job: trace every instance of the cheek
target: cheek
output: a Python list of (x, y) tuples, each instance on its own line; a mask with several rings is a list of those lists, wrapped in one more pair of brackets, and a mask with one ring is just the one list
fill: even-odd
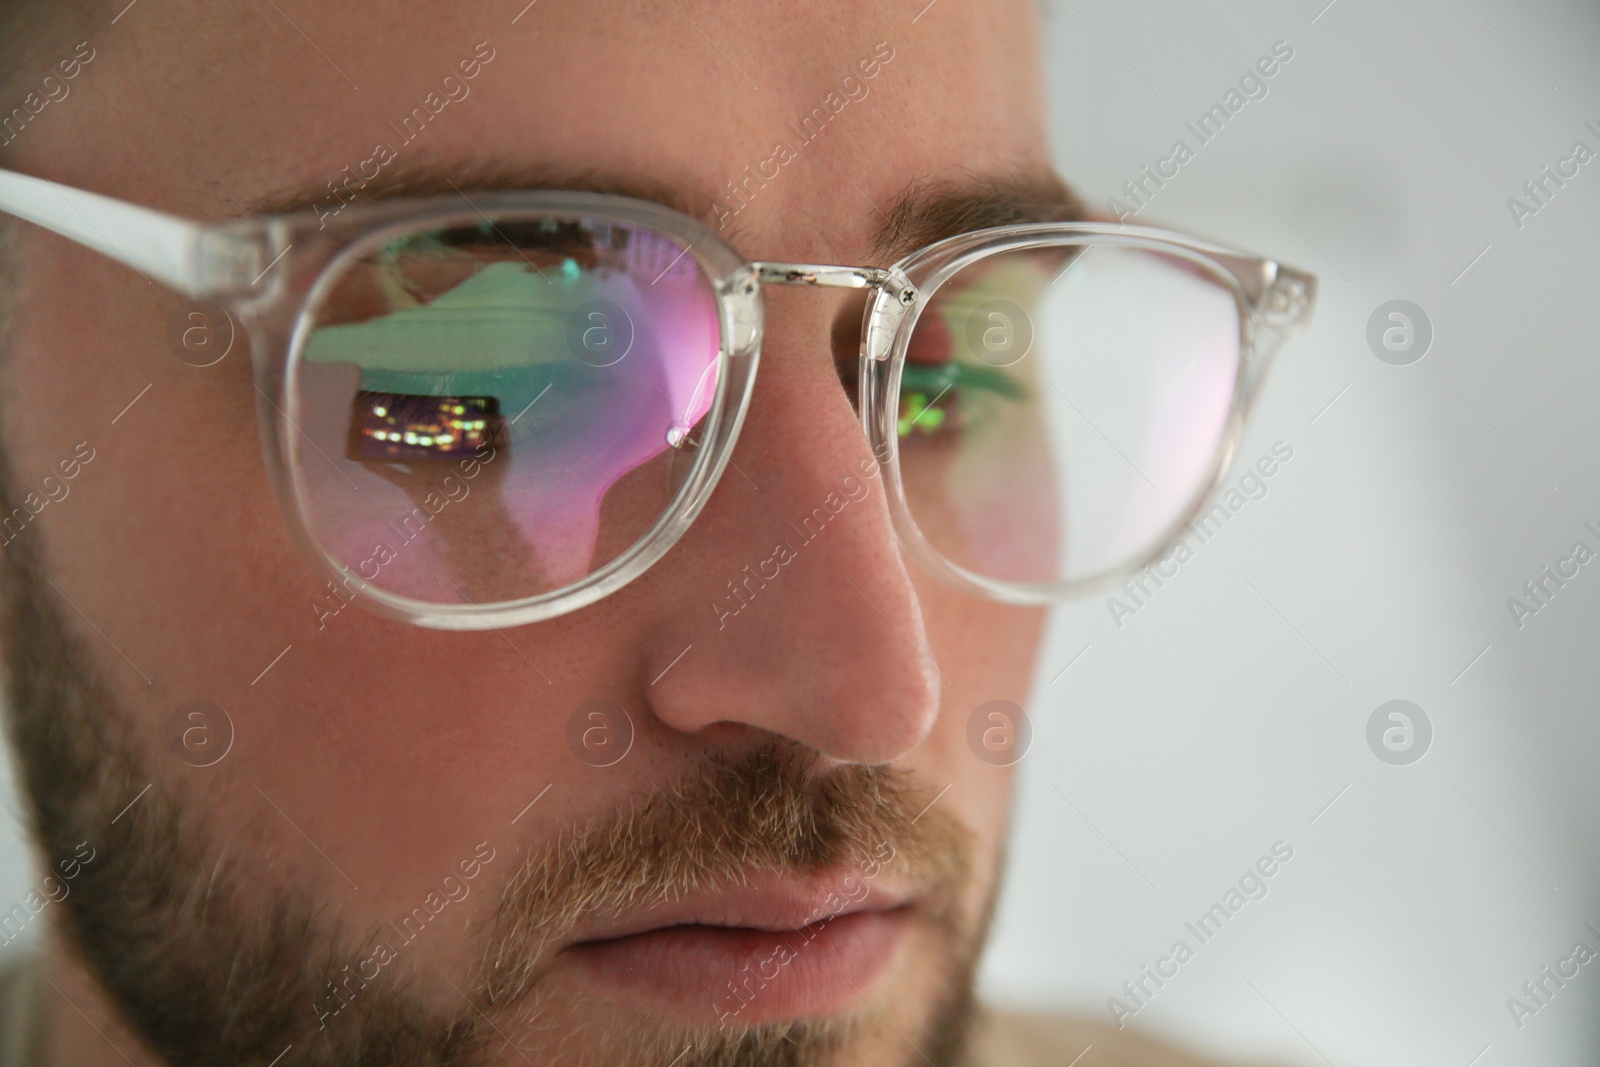
[[(950, 682), (941, 686), (941, 711), (932, 734), (910, 760), (920, 780), (936, 790), (951, 782), (953, 786), (939, 804), (950, 804), (975, 835), (976, 861), (984, 870), (995, 863), (1006, 832), (1015, 766), (995, 766), (978, 758), (969, 745), (969, 722), (981, 704), (997, 699), (1013, 702), (1033, 717), (1029, 688), (1047, 617), (1046, 609), (1017, 607), (982, 601), (917, 574), (912, 564), (913, 578), (922, 607), (925, 626), (941, 672)], [(1037, 744), (1038, 724), (1035, 716), (1033, 743)]]
[(968, 713), (985, 700), (1006, 699), (1028, 708), (1032, 675), (1047, 619), (1047, 609), (1007, 606), (957, 590), (919, 573), (915, 561), (908, 563), (922, 608), (924, 622), (941, 670), (948, 679), (946, 713), (957, 709), (948, 705), (958, 696), (975, 700)]
[(259, 797), (257, 786), (294, 817), (359, 885), (392, 883), (401, 904), (485, 839), (504, 840), (506, 820), (571, 763), (562, 741), (565, 709), (600, 688), (600, 682), (550, 687), (507, 640), (525, 647), (558, 681), (593, 635), (568, 626), (509, 637), (451, 635), (379, 619), (335, 596), (302, 557), (281, 516), (264, 467), (246, 342), (212, 368), (188, 367), (167, 346), (167, 319), (187, 306), (178, 297), (153, 296), (141, 280), (93, 256), (51, 246), (28, 249), (29, 285), (52, 298), (25, 317), (13, 343), (3, 393), (6, 446), (17, 486), (35, 485), (83, 440), (96, 449), (64, 500), (46, 508), (23, 533), (42, 554), (45, 571), (82, 614), (58, 600), (54, 605), (143, 733), (153, 770), (179, 783), (197, 781), (199, 772), (172, 756), (160, 730), (184, 703), (203, 700), (227, 710), (233, 734), (227, 757), (207, 774), (230, 789), (229, 819), (255, 824), (317, 876), (319, 856), (294, 851), (302, 840)]

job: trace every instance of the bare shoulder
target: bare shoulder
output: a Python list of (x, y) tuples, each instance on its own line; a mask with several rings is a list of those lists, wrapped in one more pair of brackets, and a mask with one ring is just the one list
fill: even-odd
[(968, 1067), (1097, 1067), (1225, 1067), (1222, 1062), (1179, 1049), (1147, 1036), (1078, 1017), (1010, 1012), (986, 1008), (979, 1013), (968, 1044)]

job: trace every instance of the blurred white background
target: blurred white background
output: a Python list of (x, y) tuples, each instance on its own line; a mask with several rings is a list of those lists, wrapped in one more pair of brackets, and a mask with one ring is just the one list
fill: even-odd
[[(1500, 0), (1053, 1), (1045, 21), (1054, 144), (1062, 171), (1098, 208), (1169, 149), (1277, 41), (1293, 47), (1293, 59), (1141, 209), (1137, 220), (1216, 237), (1319, 273), (1322, 289), (1312, 331), (1291, 340), (1271, 375), (1238, 460), (1248, 464), (1283, 440), (1295, 453), (1254, 500), (1119, 629), (1102, 597), (1060, 612), (1039, 673), (1006, 892), (982, 982), (1000, 1001), (1111, 1017), (1107, 1004), (1182, 937), (1198, 950), (1128, 1023), (1218, 1055), (1334, 1067), (1562, 1067), (1600, 1060), (1600, 960), (1584, 966), (1518, 1027), (1507, 1001), (1564, 959), (1600, 925), (1600, 684), (1600, 563), (1587, 566), (1519, 629), (1506, 601), (1581, 540), (1600, 550), (1599, 470), (1600, 157), (1581, 168), (1518, 228), (1506, 201), (1583, 141), (1600, 153), (1600, 6), (1573, 1), (1523, 5)], [(1408, 367), (1380, 362), (1365, 339), (1370, 315), (1394, 298), (1419, 304), (1433, 324), (1431, 350)], [(1434, 728), (1425, 757), (1404, 767), (1382, 762), (1367, 745), (1367, 719), (1391, 698), (1420, 705)], [(1204, 946), (1186, 929), (1279, 840), (1293, 848), (1293, 859)]]
[[(1600, 562), (1586, 567), (1519, 631), (1506, 600), (1581, 539), (1600, 549), (1600, 495), (1596, 305), (1600, 302), (1600, 159), (1588, 164), (1518, 229), (1505, 202), (1582, 140), (1599, 150), (1600, 7), (1575, 0), (1522, 6), (1506, 0), (1054, 1), (1045, 24), (1055, 145), (1063, 173), (1099, 206), (1156, 159), (1280, 40), (1294, 57), (1142, 210), (1138, 220), (1214, 236), (1317, 272), (1323, 284), (1313, 330), (1292, 340), (1273, 371), (1239, 459), (1250, 463), (1283, 440), (1294, 452), (1255, 500), (1120, 629), (1101, 597), (1060, 612), (1041, 666), (1005, 898), (982, 982), (1002, 1002), (1109, 1016), (1106, 1002), (1168, 950), (1260, 858), (1285, 841), (1294, 858), (1139, 1010), (1131, 1024), (1222, 1055), (1335, 1067), (1565, 1067), (1600, 1058), (1600, 961), (1587, 965), (1519, 1028), (1506, 1003), (1582, 940), (1600, 951), (1600, 856), (1599, 714)], [(1381, 762), (1366, 743), (1367, 720), (1380, 704), (1401, 697), (1424, 708), (1435, 732), (1424, 759), (1402, 767)], [(1381, 363), (1365, 340), (1369, 316), (1393, 298), (1416, 302), (1433, 322), (1432, 349), (1409, 367)], [(32, 878), (14, 817), (0, 814), (0, 901), (22, 899)]]

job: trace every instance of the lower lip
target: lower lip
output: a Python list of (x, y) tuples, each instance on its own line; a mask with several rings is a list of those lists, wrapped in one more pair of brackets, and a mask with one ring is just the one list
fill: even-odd
[(865, 911), (838, 916), (828, 922), (785, 932), (692, 925), (671, 927), (607, 941), (583, 942), (567, 947), (560, 955), (582, 975), (611, 992), (641, 997), (697, 1019), (744, 1025), (824, 1015), (847, 1009), (863, 997), (870, 982), (888, 965), (910, 919), (907, 907), (881, 911)]

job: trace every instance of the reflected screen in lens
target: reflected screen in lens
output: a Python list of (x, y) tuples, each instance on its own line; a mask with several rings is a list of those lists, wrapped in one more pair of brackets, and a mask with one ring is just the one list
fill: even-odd
[(353, 401), (346, 455), (363, 462), (394, 460), (428, 461), (468, 456), (487, 446), (505, 442), (503, 422), (496, 397), (456, 397), (416, 396), (358, 390)]
[(1233, 288), (1210, 268), (1181, 256), (1120, 245), (1092, 244), (1001, 252), (964, 266), (936, 289), (913, 329), (900, 382), (899, 445), (908, 509), (927, 543), (947, 561), (981, 578), (1005, 582), (1057, 584), (1090, 580), (1126, 567), (1154, 548), (1203, 493), (1224, 442), (1241, 360), (1240, 308)]
[(647, 228), (581, 216), (499, 220), (392, 237), (349, 259), (314, 302), (311, 325), (290, 375), (296, 491), (312, 537), (332, 559), (387, 592), (429, 603), (501, 603), (552, 592), (578, 583), (636, 545), (669, 509), (691, 468), (698, 431), (716, 395), (721, 333), (715, 292), (698, 261), (680, 241)]

